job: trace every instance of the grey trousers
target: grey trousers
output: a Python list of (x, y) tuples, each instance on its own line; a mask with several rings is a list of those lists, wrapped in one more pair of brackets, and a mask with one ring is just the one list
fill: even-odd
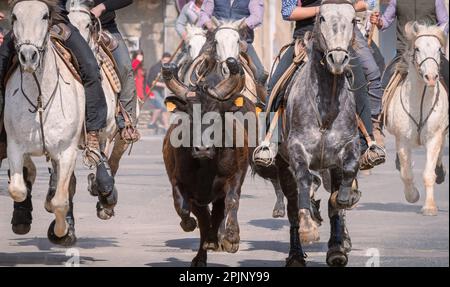
[[(137, 94), (136, 89), (132, 67), (128, 49), (119, 31), (111, 30), (110, 33), (119, 41), (119, 45), (117, 49), (112, 53), (114, 57), (118, 66), (119, 75), (122, 86), (122, 89), (119, 95), (119, 100), (124, 108), (129, 114), (132, 120), (134, 125), (136, 125)], [(120, 117), (117, 120), (120, 128), (124, 128), (124, 119)]]

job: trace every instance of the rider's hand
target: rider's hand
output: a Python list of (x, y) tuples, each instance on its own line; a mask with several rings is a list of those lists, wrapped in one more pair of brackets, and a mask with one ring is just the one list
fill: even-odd
[(381, 19), (380, 14), (379, 12), (373, 12), (370, 17), (370, 22), (372, 25), (376, 25), (379, 29), (381, 29), (383, 24), (382, 23)]
[(94, 16), (95, 14), (95, 17), (100, 18), (100, 17), (106, 10), (106, 6), (102, 3), (96, 6), (92, 9), (91, 8), (91, 12)]

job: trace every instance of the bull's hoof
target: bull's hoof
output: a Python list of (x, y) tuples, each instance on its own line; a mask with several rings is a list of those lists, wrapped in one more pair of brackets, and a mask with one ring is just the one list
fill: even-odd
[(438, 212), (438, 208), (434, 205), (435, 206), (424, 206), (421, 211), (424, 216), (437, 216)]
[(204, 242), (203, 247), (202, 245), (203, 250), (220, 251), (220, 247), (218, 242)]
[(192, 217), (188, 217), (190, 218), (184, 219), (180, 222), (180, 225), (184, 232), (192, 232), (196, 229), (197, 225), (197, 224), (196, 220)]
[(275, 218), (283, 218), (285, 215), (285, 210), (284, 206), (282, 207), (275, 207), (273, 211), (272, 217)]
[(28, 233), (31, 229), (31, 224), (18, 224), (16, 225), (12, 225), (12, 230), (15, 234), (20, 235), (24, 235)]
[(332, 247), (328, 250), (326, 260), (328, 266), (333, 267), (344, 267), (347, 265), (348, 261), (348, 257), (346, 251), (345, 253), (345, 249), (339, 246), (335, 246), (337, 247)]
[(234, 243), (224, 238), (221, 242), (221, 244), (222, 250), (228, 253), (236, 253), (239, 249), (239, 241), (238, 241)]
[(196, 256), (192, 261), (190, 267), (207, 267), (207, 263), (206, 260), (197, 258)]
[(405, 197), (406, 201), (410, 203), (414, 203), (418, 202), (420, 198), (420, 194), (417, 188), (415, 187), (413, 187), (412, 190), (407, 191), (406, 189), (405, 192)]
[(305, 256), (299, 253), (295, 253), (291, 255), (286, 259), (286, 267), (306, 267), (306, 265)]
[(445, 168), (444, 170), (443, 164), (436, 166), (435, 170), (436, 178), (436, 184), (441, 184), (445, 181), (446, 173)]
[(300, 239), (302, 244), (311, 244), (320, 240), (320, 237), (318, 228), (318, 224), (312, 218), (309, 210), (305, 210), (303, 209), (299, 211), (299, 225), (300, 223), (299, 233)]
[(336, 192), (334, 192), (331, 196), (330, 200), (333, 207), (339, 209), (345, 209), (349, 210), (355, 208), (359, 201), (361, 197), (361, 192), (358, 190), (353, 188), (345, 187), (341, 187), (340, 191)]
[(54, 232), (55, 222), (55, 220), (53, 220), (49, 227), (48, 231), (47, 236), (50, 242), (56, 245), (64, 246), (65, 247), (69, 247), (75, 245), (75, 244), (77, 240), (74, 227), (70, 224), (66, 235), (62, 237), (57, 237)]

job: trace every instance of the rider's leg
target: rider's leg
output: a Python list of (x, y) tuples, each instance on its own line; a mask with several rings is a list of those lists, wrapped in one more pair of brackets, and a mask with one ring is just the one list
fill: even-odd
[(265, 69), (254, 48), (252, 44), (248, 44), (247, 54), (251, 59), (256, 69), (256, 81), (261, 84), (264, 85), (266, 81)]
[(119, 95), (119, 99), (123, 107), (127, 111), (131, 118), (133, 124), (136, 124), (136, 119), (137, 97), (136, 89), (132, 67), (128, 49), (122, 36), (120, 32), (116, 30), (110, 30), (109, 32), (118, 40), (119, 44), (116, 50), (113, 51), (113, 55), (115, 59), (117, 64), (122, 87), (121, 93)]
[[(3, 117), (4, 99), (4, 91), (5, 87), (3, 86), (5, 78), (12, 56), (14, 52), (14, 43), (11, 31), (4, 36), (4, 41), (2, 45), (0, 45), (0, 116)], [(4, 127), (0, 127), (1, 132), (0, 137), (0, 160), (6, 158), (6, 134), (3, 128)]]
[(106, 126), (107, 108), (105, 96), (101, 84), (100, 70), (98, 66), (97, 61), (89, 46), (76, 28), (72, 24), (67, 23), (71, 30), (71, 36), (65, 41), (65, 45), (70, 49), (77, 59), (83, 84), (85, 90), (86, 104), (86, 127), (88, 134), (87, 144), (89, 149), (99, 151), (99, 146), (98, 131)]
[(358, 57), (364, 73), (366, 79), (368, 83), (368, 93), (370, 101), (372, 119), (373, 121), (373, 131), (375, 139), (380, 146), (384, 146), (384, 138), (381, 130), (381, 126), (378, 120), (379, 115), (381, 111), (381, 108), (383, 92), (381, 84), (381, 73), (373, 55), (368, 45), (367, 41), (362, 34), (359, 29), (355, 28), (355, 51)]
[[(268, 101), (272, 93), (273, 88), (292, 63), (292, 62), (294, 58), (294, 46), (292, 45), (286, 50), (283, 56), (280, 60), (275, 70), (271, 76), (268, 84), (267, 97), (266, 103), (268, 103)], [(267, 112), (271, 112), (268, 109)]]

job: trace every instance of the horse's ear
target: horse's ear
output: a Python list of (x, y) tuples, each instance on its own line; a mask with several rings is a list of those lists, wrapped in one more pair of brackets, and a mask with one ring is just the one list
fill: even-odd
[(313, 33), (311, 31), (307, 31), (304, 36), (303, 40), (305, 48), (307, 45), (308, 47), (309, 42), (311, 41), (313, 37)]
[(215, 17), (212, 17), (211, 20), (213, 24), (215, 27), (216, 28), (220, 27), (221, 25), (220, 21)]
[(412, 41), (416, 37), (419, 32), (420, 26), (419, 28), (419, 24), (415, 21), (413, 22), (408, 22), (405, 26), (405, 34), (408, 40)]
[(234, 28), (238, 30), (241, 30), (246, 27), (245, 18), (238, 20), (234, 22), (233, 23)]

